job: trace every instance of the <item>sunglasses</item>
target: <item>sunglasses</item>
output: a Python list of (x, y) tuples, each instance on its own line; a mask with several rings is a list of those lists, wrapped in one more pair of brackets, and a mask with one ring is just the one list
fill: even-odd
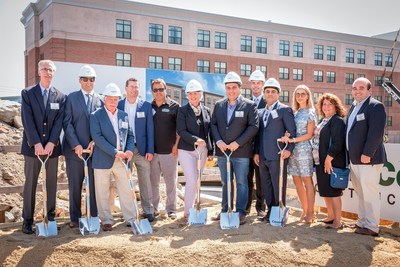
[(164, 88), (155, 88), (151, 90), (155, 93), (158, 92), (162, 92), (166, 89)]
[(95, 77), (81, 77), (80, 79), (84, 82), (89, 82), (87, 81), (94, 82), (95, 81)]

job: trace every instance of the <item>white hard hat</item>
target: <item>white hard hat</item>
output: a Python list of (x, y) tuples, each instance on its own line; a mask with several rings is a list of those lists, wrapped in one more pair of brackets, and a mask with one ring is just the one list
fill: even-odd
[(260, 81), (265, 82), (265, 77), (263, 73), (259, 70), (254, 70), (256, 71), (252, 72), (249, 78), (249, 81)]
[(104, 96), (116, 96), (121, 97), (122, 95), (120, 89), (117, 85), (113, 83), (109, 83), (105, 88), (105, 89), (103, 93)]
[(81, 67), (79, 73), (79, 77), (96, 77), (96, 73), (94, 69), (90, 66), (89, 65), (85, 65)]
[(268, 87), (277, 89), (279, 93), (281, 92), (281, 88), (279, 82), (274, 78), (269, 78), (264, 84), (264, 89)]
[(200, 92), (198, 91), (202, 92), (203, 90), (202, 85), (197, 80), (193, 79), (191, 80), (190, 80), (186, 86), (185, 92), (187, 93), (192, 92)]
[(240, 77), (237, 73), (233, 72), (229, 72), (225, 77), (224, 80), (224, 84), (229, 83), (239, 83), (237, 84), (242, 85), (242, 82)]

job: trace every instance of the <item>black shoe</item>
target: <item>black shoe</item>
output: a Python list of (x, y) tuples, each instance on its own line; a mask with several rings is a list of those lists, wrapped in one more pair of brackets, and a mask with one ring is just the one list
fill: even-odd
[(171, 219), (175, 220), (176, 218), (176, 213), (174, 212), (168, 212), (168, 217)]
[(244, 214), (240, 214), (240, 218), (239, 216), (240, 221), (240, 225), (242, 225), (246, 223), (246, 215)]
[(155, 216), (152, 214), (146, 214), (144, 217), (148, 219), (149, 222), (152, 222), (156, 220)]
[(33, 234), (34, 232), (32, 228), (32, 224), (30, 223), (23, 223), (22, 228), (22, 232), (25, 234)]

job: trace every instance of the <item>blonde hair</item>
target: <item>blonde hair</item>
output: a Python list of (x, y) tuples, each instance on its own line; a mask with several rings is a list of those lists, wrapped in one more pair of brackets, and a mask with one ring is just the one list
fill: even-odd
[(299, 103), (296, 100), (295, 95), (298, 90), (301, 89), (305, 90), (308, 96), (307, 103), (307, 108), (314, 109), (313, 101), (312, 98), (310, 89), (305, 85), (298, 85), (295, 89), (293, 93), (292, 107), (294, 111), (297, 111), (300, 107)]

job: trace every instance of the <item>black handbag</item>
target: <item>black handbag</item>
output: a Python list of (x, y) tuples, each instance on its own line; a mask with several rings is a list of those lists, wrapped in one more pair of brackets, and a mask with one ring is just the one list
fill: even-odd
[(341, 168), (333, 167), (333, 170), (331, 171), (330, 178), (330, 186), (333, 188), (342, 189), (346, 189), (348, 186), (350, 169), (348, 168), (343, 169)]

